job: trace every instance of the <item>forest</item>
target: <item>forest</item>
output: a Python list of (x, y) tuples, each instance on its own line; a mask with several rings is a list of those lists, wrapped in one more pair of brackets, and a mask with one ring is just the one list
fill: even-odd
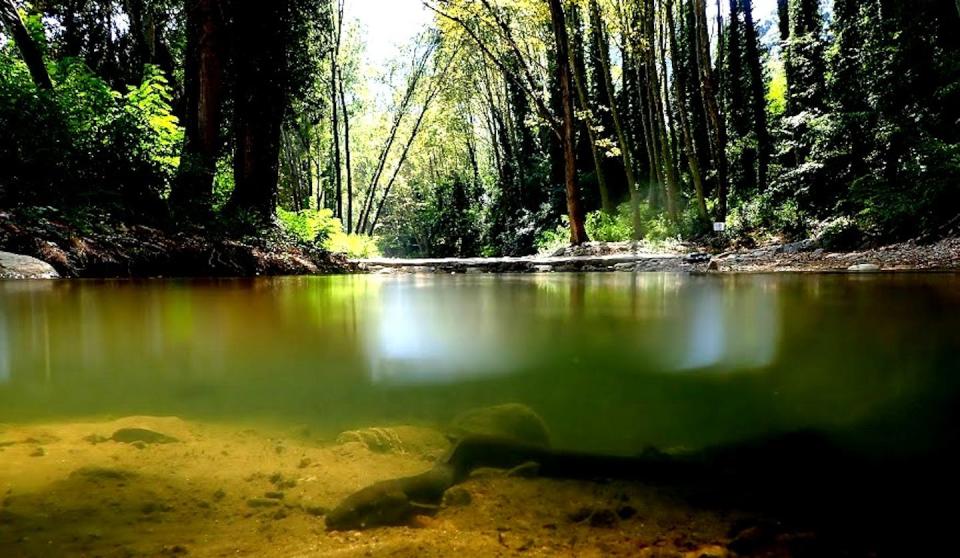
[(22, 221), (50, 217), (79, 230), (139, 225), (228, 236), (282, 234), (300, 242), (355, 256), (375, 255), (448, 257), (524, 255), (591, 240), (659, 242), (680, 239), (723, 245), (814, 238), (835, 249), (945, 236), (957, 224), (960, 182), (960, 3), (947, 0), (778, 0), (774, 17), (759, 18), (753, 0), (483, 0), (424, 0), (433, 22), (368, 81), (363, 28), (345, 15), (345, 0), (282, 0), (254, 3), (225, 0), (1, 0), (0, 13), (0, 208)]

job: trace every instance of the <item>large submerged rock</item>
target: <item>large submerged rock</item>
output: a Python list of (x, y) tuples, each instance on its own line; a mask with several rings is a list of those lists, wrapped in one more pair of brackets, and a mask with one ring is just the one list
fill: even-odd
[(33, 257), (26, 256), (4, 252), (0, 252), (0, 279), (55, 279), (60, 277), (57, 271), (49, 264)]
[(455, 417), (450, 425), (451, 434), (458, 438), (470, 435), (481, 435), (508, 438), (520, 442), (548, 447), (550, 443), (549, 431), (545, 422), (536, 412), (526, 405), (513, 403), (469, 410)]

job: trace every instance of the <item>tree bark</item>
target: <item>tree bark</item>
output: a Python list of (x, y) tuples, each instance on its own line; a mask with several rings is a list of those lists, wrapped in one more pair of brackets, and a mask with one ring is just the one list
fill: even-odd
[(777, 0), (778, 8), (779, 29), (781, 38), (781, 41), (786, 42), (790, 37), (790, 25), (789, 4), (790, 0)]
[(710, 45), (706, 20), (707, 16), (705, 0), (695, 0), (695, 17), (697, 29), (696, 35), (701, 88), (705, 114), (709, 124), (711, 149), (717, 176), (717, 195), (718, 201), (715, 218), (719, 222), (725, 221), (727, 213), (727, 165), (725, 149), (726, 143), (726, 129), (720, 114), (710, 55)]
[(210, 211), (217, 158), (222, 144), (220, 136), (224, 87), (224, 74), (225, 42), (223, 3), (219, 0), (186, 0), (187, 14), (187, 46), (185, 58), (186, 113), (184, 122), (185, 136), (181, 162), (171, 196), (171, 202), (177, 210), (188, 215), (203, 217)]
[(568, 50), (569, 40), (567, 32), (565, 17), (561, 0), (549, 0), (550, 11), (556, 45), (557, 70), (561, 89), (561, 98), (563, 106), (562, 135), (567, 205), (571, 228), (571, 243), (576, 246), (581, 245), (589, 240), (585, 228), (585, 217), (581, 203), (576, 173), (576, 161), (574, 143), (574, 109), (571, 91), (571, 70)]
[(758, 44), (759, 38), (753, 15), (753, 0), (741, 0), (744, 15), (746, 44), (745, 53), (750, 79), (751, 106), (753, 114), (753, 126), (757, 144), (757, 183), (758, 191), (762, 193), (766, 190), (772, 146), (770, 144), (770, 136), (767, 125), (766, 104), (766, 89)]
[[(339, 65), (339, 54), (342, 38), (342, 20), (343, 16), (342, 3), (337, 1), (337, 17), (334, 48), (331, 54), (331, 95), (332, 105), (333, 165), (335, 188), (335, 216), (343, 222), (343, 196), (342, 169), (339, 128), (340, 130), (338, 82), (340, 78)], [(334, 0), (330, 0), (330, 12), (334, 14)]]
[(227, 209), (233, 214), (250, 218), (258, 225), (272, 223), (277, 202), (281, 127), (286, 109), (288, 80), (286, 61), (288, 33), (286, 28), (287, 14), (290, 0), (278, 0), (270, 3), (237, 3), (235, 7), (232, 34), (236, 39), (234, 46), (234, 59), (240, 61), (235, 67), (236, 77), (234, 96), (234, 125), (235, 143), (234, 166), (235, 188)]
[(345, 90), (342, 75), (339, 84), (340, 101), (343, 112), (344, 132), (344, 148), (346, 169), (347, 217), (347, 230), (348, 234), (352, 233), (354, 229), (353, 222), (354, 191), (353, 186), (353, 179), (352, 156), (350, 134), (350, 117), (346, 103)]
[(41, 49), (30, 35), (21, 18), (13, 0), (0, 0), (0, 20), (4, 23), (15, 42), (37, 88), (43, 90), (53, 90), (53, 85), (45, 65)]
[(435, 44), (426, 50), (420, 58), (413, 65), (404, 95), (398, 107), (384, 146), (381, 151), (379, 158), (362, 205), (357, 226), (358, 231), (366, 230), (371, 213), (375, 206), (378, 187), (390, 153), (404, 118), (407, 113), (415, 95), (419, 82), (425, 71), (428, 63), (435, 48)]
[(709, 219), (699, 158), (693, 136), (693, 131), (689, 121), (687, 92), (687, 70), (681, 61), (682, 58), (676, 36), (674, 12), (671, 0), (667, 4), (667, 11), (671, 56), (674, 63), (674, 85), (675, 93), (679, 106), (677, 112), (680, 118), (681, 132), (692, 180), (694, 184), (698, 214), (703, 221)]
[[(598, 189), (600, 196), (602, 209), (609, 214), (613, 214), (617, 211), (610, 195), (603, 166), (603, 159), (598, 147), (591, 103), (586, 89), (584, 68), (576, 64), (574, 60), (570, 60), (573, 67), (573, 76), (577, 94), (584, 117), (592, 157), (596, 174)], [(571, 47), (574, 51), (581, 47), (574, 33), (574, 41)], [(598, 23), (591, 18), (591, 26)]]

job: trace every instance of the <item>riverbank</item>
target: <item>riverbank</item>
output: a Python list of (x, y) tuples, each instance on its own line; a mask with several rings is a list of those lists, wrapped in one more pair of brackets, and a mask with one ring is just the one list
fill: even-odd
[(276, 229), (265, 235), (240, 237), (197, 228), (180, 230), (148, 225), (131, 225), (102, 219), (95, 225), (77, 226), (54, 212), (22, 214), (0, 212), (0, 253), (7, 252), (0, 264), (0, 278), (112, 278), (165, 277), (238, 277), (356, 273), (436, 273), (443, 274), (583, 272), (754, 273), (777, 272), (862, 272), (893, 271), (960, 272), (960, 237), (955, 236), (929, 243), (910, 242), (854, 251), (827, 251), (814, 240), (721, 251), (699, 244), (677, 242), (666, 244), (628, 243), (592, 243), (527, 257), (430, 259), (404, 259), (378, 258), (354, 260), (304, 244)]
[[(197, 228), (181, 230), (153, 225), (120, 223), (106, 218), (91, 220), (81, 225), (64, 218), (54, 210), (43, 212), (35, 211), (29, 214), (0, 211), (0, 251), (33, 258), (49, 264), (62, 278), (103, 278), (263, 276), (334, 274), (355, 271), (355, 267), (343, 256), (335, 255), (297, 241), (277, 231), (263, 236), (239, 236)], [(31, 268), (20, 273), (12, 267), (6, 277), (49, 277), (49, 273), (37, 274), (35, 262), (20, 262)], [(11, 256), (11, 264), (17, 259)]]
[(706, 272), (755, 273), (764, 272), (842, 272), (921, 271), (929, 272), (960, 271), (960, 238), (954, 237), (927, 244), (921, 244), (913, 241), (871, 249), (841, 252), (824, 250), (814, 240), (711, 253), (703, 246), (685, 243), (657, 246), (640, 243), (591, 243), (578, 247), (565, 248), (550, 254), (515, 258), (418, 259), (395, 259), (383, 258), (360, 260), (356, 262), (362, 270), (373, 273), (529, 273), (570, 272), (673, 272), (677, 273)]

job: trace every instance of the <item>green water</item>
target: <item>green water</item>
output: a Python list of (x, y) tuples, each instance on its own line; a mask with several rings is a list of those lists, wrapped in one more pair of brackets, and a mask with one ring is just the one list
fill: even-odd
[(924, 451), (954, 440), (954, 409), (960, 387), (960, 275), (788, 275), (716, 276), (588, 274), (527, 276), (369, 276), (210, 281), (81, 282), (0, 282), (0, 424), (136, 415), (178, 416), (186, 419), (302, 425), (331, 437), (343, 429), (372, 425), (441, 424), (465, 409), (505, 402), (526, 403), (545, 418), (559, 447), (632, 454), (647, 446), (696, 448), (807, 428), (834, 433), (853, 447), (880, 454)]

